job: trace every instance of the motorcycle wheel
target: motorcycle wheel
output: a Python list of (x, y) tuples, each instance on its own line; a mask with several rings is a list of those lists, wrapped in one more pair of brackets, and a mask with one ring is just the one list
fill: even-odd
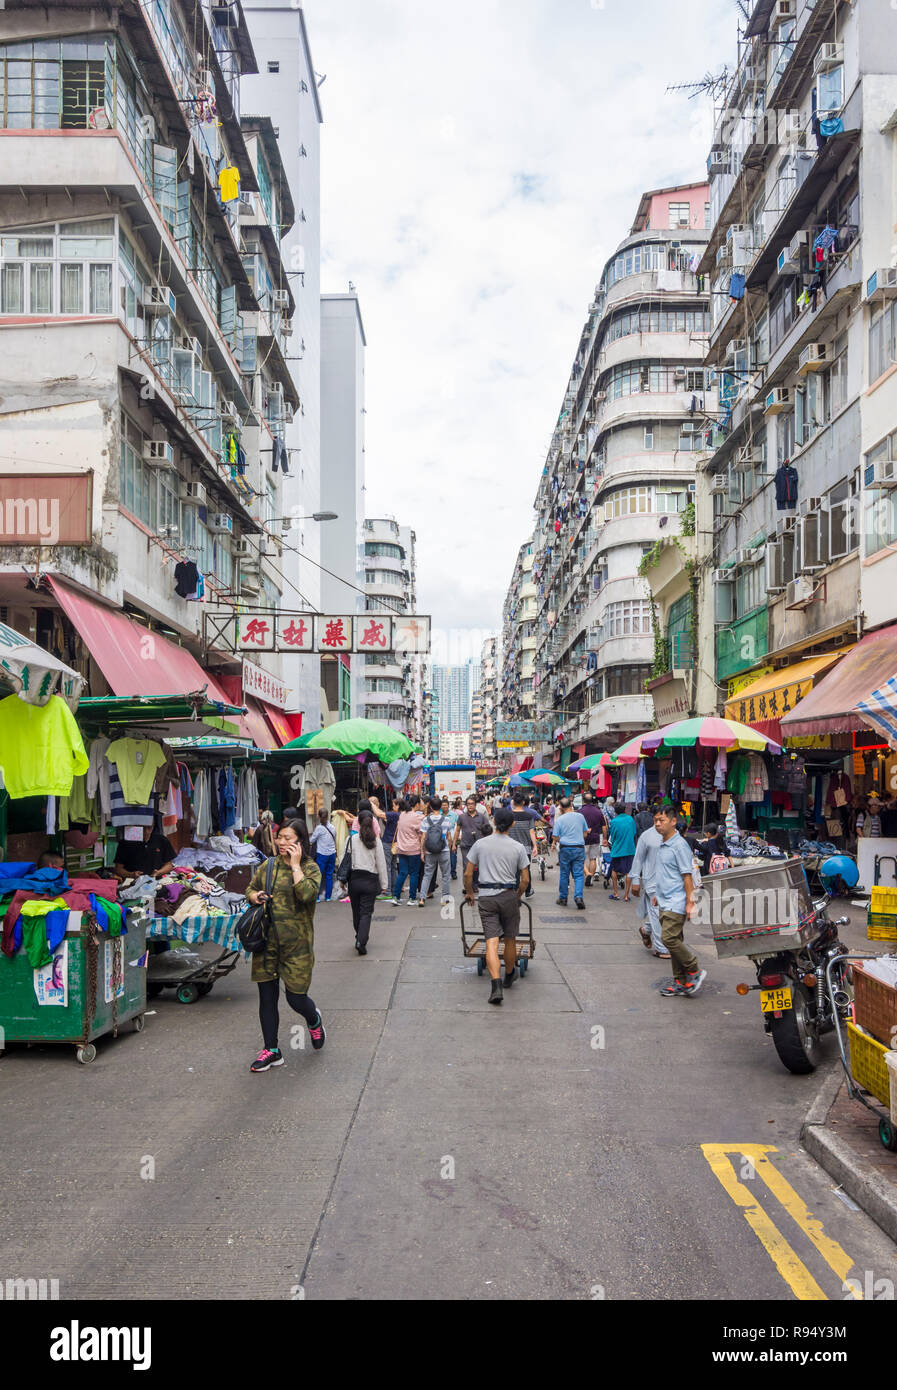
[(821, 1058), (821, 1046), (819, 1037), (811, 1021), (810, 1012), (810, 996), (805, 986), (795, 982), (792, 986), (793, 1008), (783, 1013), (780, 1018), (771, 1018), (771, 1033), (777, 1053), (784, 1066), (793, 1074), (809, 1074), (815, 1070)]

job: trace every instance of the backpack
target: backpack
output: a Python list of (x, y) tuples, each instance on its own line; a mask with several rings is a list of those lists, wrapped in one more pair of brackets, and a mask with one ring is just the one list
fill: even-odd
[(721, 854), (715, 854), (710, 857), (708, 872), (712, 874), (728, 869), (727, 857)]
[(430, 853), (439, 853), (443, 850), (445, 843), (443, 826), (445, 821), (445, 816), (440, 816), (438, 823), (428, 817), (424, 845), (425, 850)]

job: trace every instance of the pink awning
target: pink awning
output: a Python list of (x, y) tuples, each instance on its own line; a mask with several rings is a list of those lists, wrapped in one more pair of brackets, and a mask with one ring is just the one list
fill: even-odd
[(783, 737), (850, 732), (871, 727), (857, 710), (857, 705), (897, 673), (897, 624), (867, 635), (839, 661), (836, 667), (817, 684), (780, 722)]
[(206, 688), (209, 700), (231, 703), (215, 681), (198, 663), (188, 650), (143, 627), (125, 614), (100, 604), (82, 595), (55, 577), (47, 576), (50, 586), (61, 607), (81, 637), (103, 674), (115, 696), (165, 696), (190, 694)]

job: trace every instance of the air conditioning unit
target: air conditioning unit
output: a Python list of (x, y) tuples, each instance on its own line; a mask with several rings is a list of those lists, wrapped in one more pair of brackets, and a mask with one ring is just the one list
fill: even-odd
[(675, 368), (673, 375), (675, 381), (684, 381), (687, 377), (687, 370), (683, 367)]
[(180, 340), (179, 346), (183, 350), (191, 352), (197, 359), (201, 359), (203, 351), (201, 341), (196, 336), (183, 335)]
[(725, 475), (721, 474), (711, 478), (709, 490), (712, 496), (724, 496), (728, 494), (729, 486), (728, 479)]
[(262, 583), (259, 571), (247, 570), (245, 564), (241, 564), (240, 571), (239, 588), (241, 593), (245, 593), (251, 595), (258, 595), (261, 590)]
[(882, 459), (865, 465), (863, 479), (865, 488), (882, 489), (889, 489), (897, 487), (897, 462), (893, 459)]
[(794, 18), (795, 14), (795, 0), (776, 0), (775, 13), (775, 22)]
[(233, 535), (233, 519), (228, 513), (218, 513), (209, 515), (208, 524), (208, 528), (212, 533), (221, 534)]
[(809, 372), (818, 370), (826, 364), (826, 349), (824, 344), (818, 343), (808, 343), (800, 353), (797, 370), (797, 374), (805, 374)]
[(239, 198), (237, 204), (238, 214), (246, 216), (253, 216), (255, 213), (255, 206), (252, 197), (245, 193), (242, 193)]
[(720, 268), (731, 263), (732, 257), (732, 248), (728, 242), (724, 242), (719, 247), (716, 254), (716, 266)]
[(800, 575), (787, 584), (785, 605), (786, 609), (804, 611), (814, 599), (816, 585), (811, 577), (807, 575)]
[(282, 398), (284, 393), (283, 383), (278, 381), (271, 383), (269, 394)]
[(734, 576), (732, 570), (720, 569), (713, 570), (713, 584), (722, 584), (734, 582)]
[(287, 320), (282, 323), (280, 331), (281, 337), (286, 338), (292, 336), (294, 330), (291, 322)]
[(154, 467), (173, 468), (174, 464), (173, 448), (167, 440), (160, 439), (144, 440), (142, 455), (145, 462)]
[(232, 540), (231, 551), (234, 558), (244, 560), (251, 558), (254, 553), (254, 549), (249, 539), (241, 538)]
[(202, 483), (192, 482), (183, 482), (179, 489), (179, 495), (182, 501), (186, 503), (201, 506), (206, 505), (207, 499), (207, 491), (205, 487)]
[(883, 302), (897, 297), (897, 268), (885, 267), (877, 270), (867, 279), (866, 290), (866, 301), (872, 303)]
[(756, 558), (752, 549), (748, 548), (741, 548), (735, 551), (735, 560), (736, 566), (745, 566), (751, 564)]
[(774, 534), (776, 539), (780, 539), (796, 529), (796, 516), (788, 516), (779, 520)]
[(272, 293), (272, 303), (275, 308), (288, 308), (290, 304), (290, 299), (288, 291), (284, 290), (274, 290)]
[(594, 400), (598, 403), (602, 403), (606, 401), (607, 397), (607, 390), (600, 390), (595, 393)]
[(235, 425), (240, 425), (242, 422), (240, 414), (235, 403), (231, 400), (224, 400), (221, 405), (221, 413), (222, 417), (229, 420)]
[(160, 284), (152, 284), (146, 288), (141, 301), (145, 315), (163, 312), (174, 315), (176, 311), (176, 299), (174, 293), (167, 286)]
[(818, 513), (822, 507), (823, 498), (816, 496), (809, 496), (804, 498), (799, 502), (798, 513), (800, 517), (806, 517)]
[(194, 85), (199, 89), (204, 90), (214, 90), (214, 80), (211, 71), (206, 68), (199, 67), (194, 70), (192, 76)]
[(842, 64), (844, 60), (844, 46), (842, 42), (828, 42), (822, 44), (815, 56), (813, 67), (814, 75), (824, 72)]
[(730, 168), (730, 155), (728, 149), (722, 150), (712, 150), (708, 156), (707, 165), (708, 175), (728, 173)]
[(728, 227), (726, 235), (730, 246), (734, 244), (736, 238), (747, 232), (749, 228), (744, 224), (733, 223)]
[(792, 402), (790, 388), (784, 387), (776, 387), (768, 393), (765, 401), (764, 412), (768, 415), (780, 413), (791, 408)]

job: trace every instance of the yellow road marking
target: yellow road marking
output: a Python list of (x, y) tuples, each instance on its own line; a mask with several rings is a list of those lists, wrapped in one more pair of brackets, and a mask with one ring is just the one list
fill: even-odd
[(825, 1235), (821, 1222), (813, 1216), (797, 1193), (768, 1160), (767, 1154), (779, 1152), (774, 1146), (758, 1144), (702, 1144), (702, 1151), (716, 1177), (736, 1205), (741, 1208), (746, 1220), (761, 1242), (784, 1280), (800, 1300), (828, 1301), (827, 1296), (756, 1199), (752, 1191), (739, 1180), (728, 1154), (739, 1154), (748, 1159), (771, 1193), (803, 1231), (842, 1282), (855, 1263), (835, 1241)]

